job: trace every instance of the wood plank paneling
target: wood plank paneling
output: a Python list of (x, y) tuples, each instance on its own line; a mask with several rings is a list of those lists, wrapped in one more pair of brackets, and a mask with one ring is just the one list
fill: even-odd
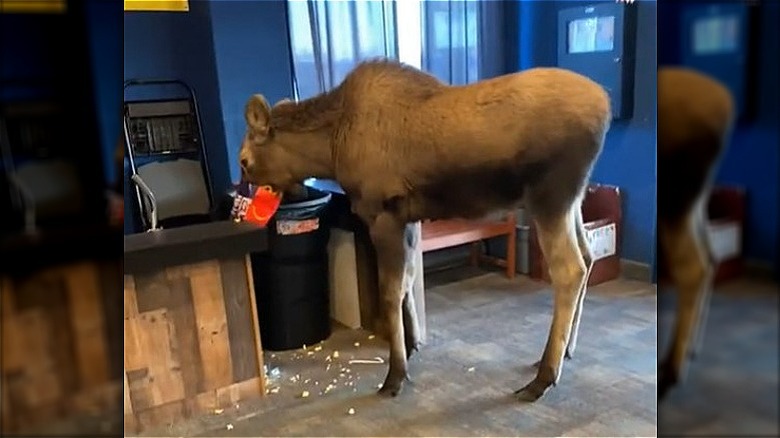
[(187, 405), (185, 400), (175, 400), (162, 405), (155, 406), (154, 409), (149, 409), (136, 413), (138, 427), (143, 428), (149, 428), (157, 426), (171, 424), (179, 421), (184, 418), (188, 418)]
[(109, 380), (109, 375), (103, 315), (103, 310), (99, 279), (96, 272), (91, 265), (85, 263), (74, 266), (64, 275), (70, 303), (70, 321), (74, 335), (74, 344), (79, 373), (80, 381), (84, 388), (91, 388), (99, 385)]
[(191, 266), (190, 278), (195, 319), (198, 329), (199, 343), (203, 373), (203, 385), (206, 390), (219, 388), (229, 385), (233, 382), (230, 350), (224, 301), (222, 295), (222, 285), (218, 262), (206, 262)]
[(172, 304), (174, 300), (182, 298), (172, 296), (168, 281), (167, 271), (163, 270), (154, 273), (135, 276), (137, 307), (139, 313), (150, 312), (165, 308)]
[(124, 406), (124, 413), (125, 415), (134, 413), (133, 412), (132, 400), (130, 398), (130, 392), (127, 373), (123, 373), (123, 384)]
[[(80, 387), (86, 383), (90, 386), (98, 385), (106, 381), (106, 376), (102, 375), (103, 380), (97, 381), (84, 380), (80, 375), (79, 368), (85, 366), (89, 367), (89, 363), (80, 365), (75, 343), (79, 337), (90, 336), (90, 331), (82, 332), (73, 330), (72, 319), (77, 315), (89, 319), (88, 315), (82, 315), (73, 309), (68, 291), (73, 285), (60, 276), (52, 281), (49, 291), (50, 299), (47, 305), (49, 326), (48, 325), (49, 335), (52, 341), (49, 345), (49, 351), (53, 361), (57, 364), (59, 380), (64, 392), (73, 394), (77, 392)], [(101, 363), (105, 363), (106, 358), (97, 356), (91, 359), (99, 367)], [(70, 326), (71, 330), (66, 329)]]
[(257, 370), (257, 376), (260, 376), (260, 394), (265, 395), (265, 378), (266, 374), (264, 368), (263, 352), (259, 322), (257, 303), (254, 285), (253, 271), (251, 265), (251, 258), (247, 254), (244, 259), (246, 280), (249, 298), (251, 313), (251, 322), (255, 343)]
[(135, 277), (131, 276), (124, 276), (124, 290), (123, 294), (124, 298), (124, 319), (131, 318), (138, 316), (137, 299)]
[[(116, 383), (117, 389), (119, 381), (123, 378), (123, 317), (123, 300), (122, 271), (121, 266), (115, 263), (101, 263), (98, 274), (101, 292), (101, 297), (104, 319), (109, 375), (110, 380)], [(115, 402), (120, 403), (119, 398)]]
[(180, 366), (184, 386), (185, 396), (190, 397), (196, 395), (204, 390), (202, 377), (203, 371), (201, 356), (199, 352), (199, 340), (193, 305), (190, 280), (185, 276), (168, 277), (168, 283), (172, 296), (180, 297), (170, 304), (168, 308), (169, 319), (175, 325), (175, 350), (173, 354), (177, 359)]
[(243, 260), (234, 259), (220, 261), (221, 277), (224, 296), (232, 365), (233, 382), (240, 382), (251, 378), (257, 375), (257, 359), (252, 326), (246, 323), (252, 316), (249, 300), (248, 282), (236, 280), (244, 278), (246, 268)]
[(128, 395), (125, 399), (125, 424), (137, 432), (145, 428), (182, 420), (192, 415), (230, 406), (241, 400), (263, 396), (262, 352), (251, 280), (248, 276), (244, 257), (230, 260), (211, 261), (165, 269), (160, 272), (125, 278), (125, 302), (132, 310), (125, 312), (125, 370)]
[[(0, 386), (2, 390), (2, 423), (0, 429), (2, 433), (22, 433), (43, 423), (69, 419), (84, 415), (115, 412), (120, 399), (119, 370), (112, 382), (110, 374), (109, 341), (105, 322), (110, 318), (118, 325), (120, 300), (118, 275), (120, 262), (82, 262), (45, 269), (25, 276), (5, 276), (0, 279), (2, 286), (2, 366), (0, 370)], [(115, 283), (101, 281), (101, 272), (113, 268)], [(105, 300), (108, 293), (115, 298), (114, 315), (106, 316), (109, 308)], [(117, 338), (115, 353), (122, 347), (122, 338)], [(117, 327), (115, 337), (123, 329)]]
[(126, 372), (128, 384), (129, 397), (134, 413), (150, 407), (154, 406), (153, 396), (151, 391), (148, 367), (139, 369), (129, 370)]
[(143, 344), (148, 354), (147, 368), (149, 372), (148, 384), (150, 388), (152, 406), (160, 405), (184, 398), (183, 382), (180, 368), (172, 353), (171, 345), (173, 338), (169, 321), (167, 315), (167, 310), (162, 309), (143, 313), (138, 317), (138, 326), (145, 342)]

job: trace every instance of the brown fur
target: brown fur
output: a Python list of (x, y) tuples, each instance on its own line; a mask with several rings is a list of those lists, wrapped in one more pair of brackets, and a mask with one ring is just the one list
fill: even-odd
[(729, 91), (714, 79), (689, 69), (667, 67), (658, 70), (658, 155), (659, 169), (658, 192), (658, 214), (661, 261), (665, 262), (678, 293), (677, 317), (671, 350), (660, 367), (659, 398), (684, 376), (689, 354), (695, 354), (703, 336), (715, 265), (706, 230), (707, 215), (706, 208), (717, 164), (729, 140), (734, 122), (734, 103)]
[(404, 269), (412, 243), (405, 239), (407, 224), (424, 219), (473, 218), (525, 204), (535, 218), (556, 291), (556, 309), (548, 341), (537, 378), (519, 392), (522, 399), (536, 399), (559, 378), (564, 349), (568, 357), (576, 341), (569, 337), (579, 318), (585, 284), (592, 262), (584, 237), (579, 206), (594, 163), (600, 153), (611, 118), (608, 96), (600, 86), (583, 76), (558, 68), (539, 68), (460, 86), (449, 86), (416, 69), (391, 61), (370, 61), (357, 66), (335, 90), (300, 103), (282, 102), (271, 108), (262, 96), (252, 96), (247, 105), (248, 131), (240, 152), (244, 177), (256, 184), (270, 184), (284, 191), (308, 177), (335, 178), (349, 195), (355, 212), (368, 224), (377, 251), (381, 290), (391, 340), (390, 369), (382, 392), (397, 394), (407, 373), (401, 315)]

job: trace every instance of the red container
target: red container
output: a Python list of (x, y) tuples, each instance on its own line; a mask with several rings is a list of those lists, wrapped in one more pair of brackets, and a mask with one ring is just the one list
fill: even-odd
[[(712, 234), (712, 229), (728, 227), (737, 229), (737, 242), (733, 242), (738, 248), (737, 252), (719, 261), (715, 274), (714, 284), (718, 284), (740, 276), (744, 270), (744, 263), (742, 247), (744, 240), (744, 226), (746, 214), (746, 195), (744, 189), (737, 187), (718, 186), (713, 188), (708, 203), (708, 213), (711, 241), (719, 238)], [(663, 255), (659, 250), (658, 266), (659, 284), (670, 284), (670, 280)], [(715, 248), (720, 246), (717, 242), (713, 242)]]
[[(581, 207), (586, 231), (594, 240), (591, 248), (596, 259), (589, 278), (588, 285), (592, 286), (618, 278), (621, 272), (620, 253), (622, 220), (621, 195), (619, 187), (599, 184), (591, 184), (588, 188)], [(530, 236), (530, 277), (550, 283), (548, 267), (538, 243), (535, 227), (532, 224)]]

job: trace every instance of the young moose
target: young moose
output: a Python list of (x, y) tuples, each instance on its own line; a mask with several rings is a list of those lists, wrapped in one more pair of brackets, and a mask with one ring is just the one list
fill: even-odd
[(286, 191), (310, 177), (334, 179), (344, 188), (357, 215), (367, 224), (377, 254), (381, 299), (390, 345), (389, 370), (380, 393), (396, 396), (407, 378), (407, 358), (417, 346), (416, 327), (403, 321), (414, 321), (407, 273), (410, 248), (416, 245), (407, 226), (422, 219), (475, 218), (525, 205), (534, 219), (555, 292), (552, 325), (535, 379), (515, 392), (520, 400), (534, 401), (559, 380), (564, 357), (573, 353), (592, 258), (585, 237), (580, 207), (583, 194), (612, 118), (608, 96), (598, 84), (578, 74), (557, 68), (537, 68), (464, 86), (450, 86), (421, 71), (393, 61), (377, 60), (360, 64), (334, 90), (297, 103), (282, 100), (271, 109), (262, 95), (251, 96), (246, 107), (247, 132), (239, 155), (244, 180)]
[(689, 69), (668, 67), (658, 70), (658, 159), (663, 175), (658, 182), (658, 219), (661, 250), (678, 295), (678, 308), (671, 349), (659, 369), (659, 399), (664, 397), (669, 389), (685, 376), (689, 354), (695, 354), (701, 345), (715, 266), (706, 231), (707, 205), (715, 170), (733, 129), (735, 115), (733, 99), (730, 93), (723, 85), (708, 77)]

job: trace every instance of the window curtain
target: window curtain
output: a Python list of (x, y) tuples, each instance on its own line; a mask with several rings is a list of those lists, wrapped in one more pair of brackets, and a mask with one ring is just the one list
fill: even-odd
[(501, 1), (457, 0), (443, 0), (441, 1), (422, 1), (422, 68), (443, 81), (452, 85), (462, 85), (505, 73), (502, 29), (505, 3)]
[(294, 78), (294, 91), (296, 99), (305, 99), (336, 87), (359, 62), (370, 58), (383, 57), (398, 59), (395, 5), (393, 0), (369, 1), (291, 0), (287, 2), (291, 49)]

